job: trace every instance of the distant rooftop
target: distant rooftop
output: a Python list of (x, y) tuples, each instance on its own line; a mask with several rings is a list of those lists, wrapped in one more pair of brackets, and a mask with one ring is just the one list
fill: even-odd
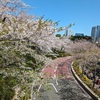
[(84, 34), (82, 33), (75, 33), (75, 36), (84, 36)]

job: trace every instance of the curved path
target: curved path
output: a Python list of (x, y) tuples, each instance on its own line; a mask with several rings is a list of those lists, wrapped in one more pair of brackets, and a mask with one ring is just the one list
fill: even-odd
[(58, 58), (54, 60), (52, 61), (54, 62), (52, 62), (43, 69), (43, 73), (46, 74), (47, 79), (48, 78), (55, 78), (55, 75), (57, 78), (61, 77), (65, 77), (65, 75), (67, 79), (67, 77), (71, 77), (70, 70), (69, 72), (69, 67), (68, 67), (71, 63), (72, 62), (71, 57), (64, 57), (62, 58)]
[[(46, 95), (47, 92), (45, 92), (45, 97), (46, 97), (48, 98), (46, 99), (42, 99), (44, 100), (92, 100), (90, 96), (86, 93), (85, 92), (78, 84), (75, 80), (72, 74), (71, 75), (70, 67), (72, 60), (72, 58), (70, 57), (65, 57), (61, 58), (58, 58), (54, 60), (53, 61), (52, 63), (48, 65), (43, 69), (43, 73), (45, 73), (45, 77), (48, 78), (50, 78), (50, 83), (54, 89), (51, 93), (53, 93), (53, 94), (48, 93), (47, 96)], [(55, 90), (55, 94), (54, 95), (54, 90)], [(52, 97), (54, 96), (54, 99)], [(51, 98), (53, 99), (50, 99)]]

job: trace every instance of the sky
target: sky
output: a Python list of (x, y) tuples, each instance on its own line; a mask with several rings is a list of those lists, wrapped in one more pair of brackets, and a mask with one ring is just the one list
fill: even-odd
[[(54, 21), (55, 22), (59, 21), (60, 20), (58, 27), (67, 26), (72, 23), (75, 23), (75, 25), (70, 28), (75, 33), (84, 33), (84, 35), (86, 35), (90, 36), (91, 34), (91, 28), (94, 26), (100, 25), (100, 0), (23, 0), (23, 2), (24, 2), (32, 7), (32, 8), (29, 12), (29, 13), (39, 17), (44, 15), (44, 19), (50, 19)], [(62, 34), (66, 33), (65, 32), (64, 30), (63, 32), (59, 32)]]

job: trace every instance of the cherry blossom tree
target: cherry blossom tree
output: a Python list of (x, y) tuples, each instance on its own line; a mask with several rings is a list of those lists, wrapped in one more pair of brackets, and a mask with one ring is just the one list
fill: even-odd
[[(15, 95), (13, 99), (30, 98), (32, 98), (32, 96), (33, 92), (37, 93), (37, 89), (36, 91), (33, 91), (33, 88), (37, 86), (40, 87), (40, 85), (46, 83), (46, 81), (43, 77), (43, 76), (40, 72), (44, 65), (48, 63), (51, 59), (48, 58), (44, 55), (53, 52), (52, 48), (54, 48), (60, 50), (61, 50), (62, 47), (67, 48), (69, 48), (71, 41), (67, 39), (60, 39), (55, 36), (54, 33), (57, 31), (65, 30), (66, 29), (73, 25), (71, 25), (64, 27), (59, 28), (55, 27), (58, 23), (59, 22), (54, 22), (51, 20), (43, 20), (43, 16), (39, 18), (33, 15), (33, 16), (27, 14), (27, 12), (30, 8), (30, 6), (26, 4), (21, 0), (0, 0), (0, 75), (2, 75), (2, 79), (4, 77), (10, 76), (14, 77), (17, 81), (16, 80), (16, 85), (11, 89), (15, 90)], [(69, 52), (67, 49), (66, 52)]]
[(83, 70), (84, 68), (82, 67), (85, 67), (85, 69), (90, 70), (93, 74), (93, 89), (95, 86), (97, 74), (96, 76), (96, 69), (99, 68), (100, 68), (100, 66), (98, 64), (100, 61), (100, 55), (99, 57), (100, 53), (100, 49), (97, 45), (90, 42), (85, 41), (81, 41), (79, 42), (73, 43), (75, 44), (71, 47), (73, 48), (72, 51), (75, 58), (75, 60), (76, 58), (79, 64), (79, 67), (80, 65)]

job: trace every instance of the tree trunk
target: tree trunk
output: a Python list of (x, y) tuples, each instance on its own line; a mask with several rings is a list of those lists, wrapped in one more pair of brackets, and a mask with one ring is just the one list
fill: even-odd
[(96, 67), (94, 70), (94, 77), (93, 84), (93, 88), (94, 90), (96, 79)]

